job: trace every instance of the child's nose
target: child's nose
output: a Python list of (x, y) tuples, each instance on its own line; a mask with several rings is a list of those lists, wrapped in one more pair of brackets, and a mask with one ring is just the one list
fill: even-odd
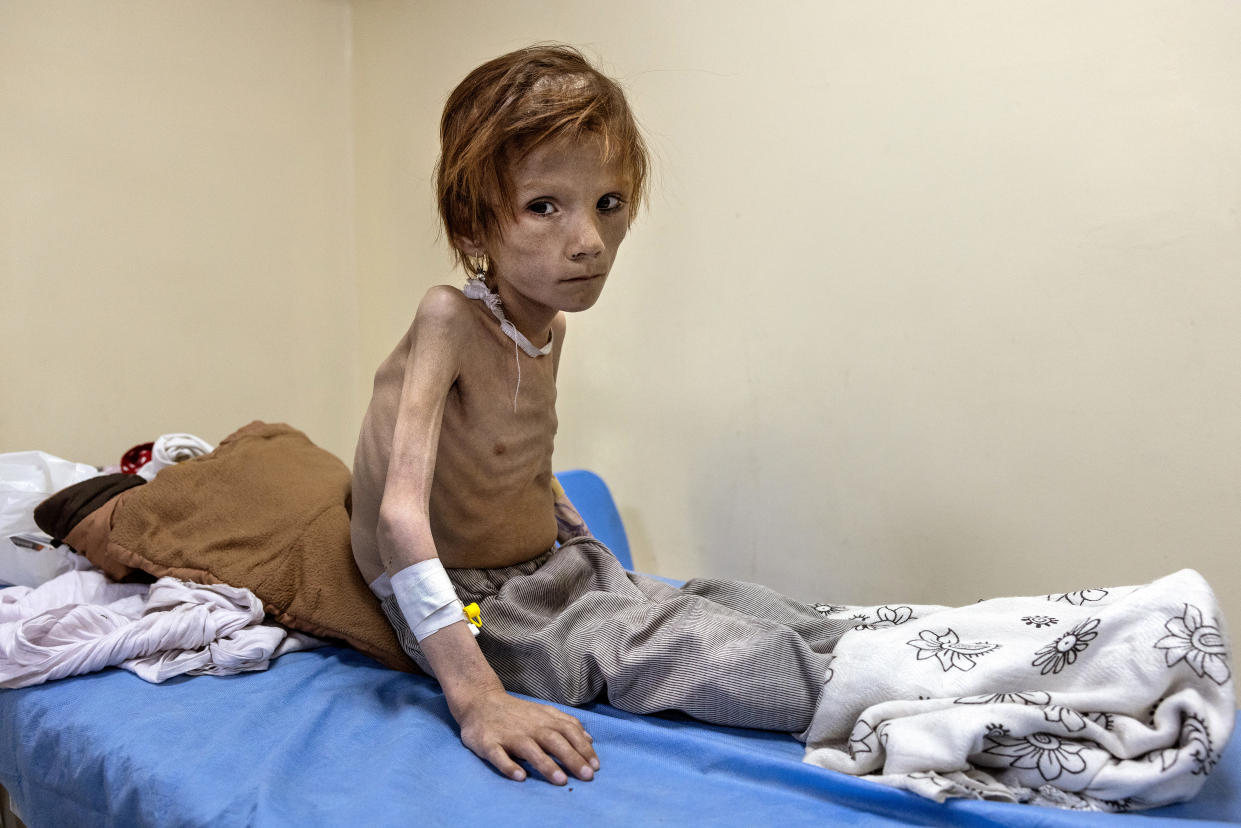
[(569, 254), (573, 260), (597, 256), (603, 252), (604, 246), (600, 231), (594, 216), (589, 214), (576, 223), (575, 230), (571, 243)]

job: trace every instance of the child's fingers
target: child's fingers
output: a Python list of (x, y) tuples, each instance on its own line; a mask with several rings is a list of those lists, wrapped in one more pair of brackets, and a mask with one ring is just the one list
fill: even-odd
[(588, 757), (575, 748), (566, 737), (557, 731), (552, 730), (544, 733), (539, 740), (541, 747), (558, 760), (563, 767), (571, 773), (584, 781), (590, 781), (593, 777), (593, 770)]
[(503, 746), (496, 744), (486, 752), (484, 758), (488, 761), (502, 774), (517, 781), (524, 781), (526, 774), (524, 769), (513, 760)]
[(577, 730), (584, 734), (588, 741), (593, 742), (593, 737), (586, 731), (584, 726), (580, 720), (573, 716), (558, 710), (555, 710), (559, 715), (562, 722), (569, 727)]
[(592, 770), (599, 770), (599, 762), (596, 752), (593, 747), (593, 740), (587, 732), (581, 727), (580, 722), (573, 720), (576, 727), (568, 726), (560, 729), (560, 733), (585, 760)]
[(531, 739), (523, 739), (512, 748), (512, 752), (524, 759), (531, 765), (548, 781), (556, 785), (563, 785), (567, 783), (568, 777), (560, 767), (543, 749), (538, 743)]

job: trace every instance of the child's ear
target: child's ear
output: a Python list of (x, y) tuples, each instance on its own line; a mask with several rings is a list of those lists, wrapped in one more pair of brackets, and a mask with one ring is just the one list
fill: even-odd
[(487, 252), (484, 247), (476, 241), (462, 236), (456, 236), (453, 241), (456, 248), (471, 257), (478, 257), (483, 255)]

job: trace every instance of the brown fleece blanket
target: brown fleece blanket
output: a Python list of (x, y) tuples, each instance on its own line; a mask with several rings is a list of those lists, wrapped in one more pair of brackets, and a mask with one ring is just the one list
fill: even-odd
[(316, 636), (341, 639), (393, 669), (416, 672), (354, 562), (349, 543), (350, 473), (345, 465), (291, 426), (253, 422), (226, 438), (214, 452), (161, 470), (151, 483), (121, 492), (76, 524), (64, 540), (115, 579), (137, 569), (156, 577), (170, 576), (201, 583), (223, 583), (252, 590), (275, 621)]

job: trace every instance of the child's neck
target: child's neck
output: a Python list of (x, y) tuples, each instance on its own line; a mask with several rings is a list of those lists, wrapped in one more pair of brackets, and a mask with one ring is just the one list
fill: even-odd
[[(471, 277), (463, 288), (466, 297), (483, 302), (500, 324), (502, 332), (516, 343), (519, 348), (532, 358), (548, 355), (552, 348), (551, 324), (555, 316), (555, 310), (543, 315), (525, 305), (519, 296), (500, 297), (503, 290), (494, 292), (480, 279)], [(545, 343), (540, 346), (533, 343)]]

